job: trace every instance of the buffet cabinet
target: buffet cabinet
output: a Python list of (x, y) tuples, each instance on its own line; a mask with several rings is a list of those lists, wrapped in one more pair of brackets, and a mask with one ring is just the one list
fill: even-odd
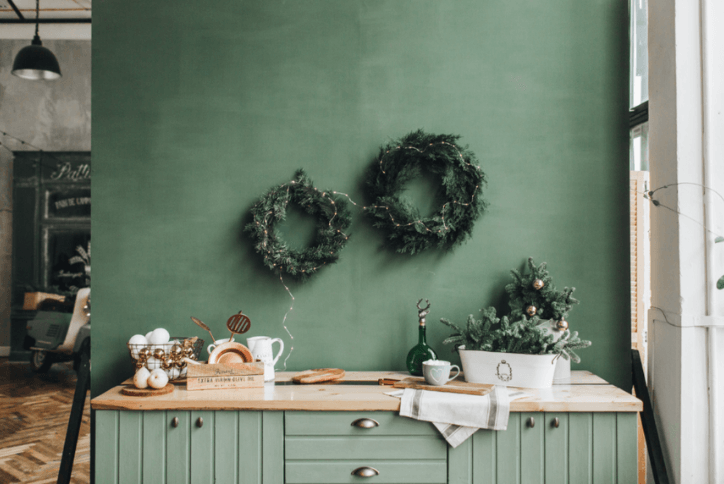
[(466, 484), (605, 483), (632, 484), (637, 481), (637, 447), (636, 412), (512, 412), (506, 431), (480, 430), (458, 448), (451, 448), (431, 424), (401, 417), (391, 411), (187, 410), (95, 410), (95, 483), (103, 484), (153, 483), (186, 484), (233, 483), (250, 484), (317, 483), (443, 483)]

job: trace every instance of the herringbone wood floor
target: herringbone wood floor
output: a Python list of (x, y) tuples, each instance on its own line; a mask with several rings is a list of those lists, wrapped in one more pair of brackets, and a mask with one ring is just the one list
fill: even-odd
[[(54, 364), (46, 375), (39, 375), (32, 372), (27, 364), (12, 363), (0, 358), (0, 484), (20, 482), (35, 483), (56, 483), (76, 382), (75, 374), (70, 364)], [(90, 483), (90, 397), (85, 402), (83, 419), (72, 474), (72, 483)]]

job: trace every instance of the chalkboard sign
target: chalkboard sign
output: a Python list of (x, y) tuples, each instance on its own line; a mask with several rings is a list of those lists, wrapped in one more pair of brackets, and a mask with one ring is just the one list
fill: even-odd
[(80, 189), (45, 190), (44, 219), (66, 219), (89, 218), (91, 214), (91, 205), (90, 188), (84, 188)]

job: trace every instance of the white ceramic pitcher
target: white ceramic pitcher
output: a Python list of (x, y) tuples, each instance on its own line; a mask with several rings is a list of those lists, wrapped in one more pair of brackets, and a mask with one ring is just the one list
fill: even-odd
[[(247, 345), (255, 360), (263, 361), (264, 365), (264, 381), (270, 381), (274, 380), (275, 376), (274, 366), (284, 351), (284, 342), (279, 338), (272, 338), (265, 336), (259, 336), (255, 337), (247, 338)], [(275, 357), (271, 346), (275, 342), (279, 342), (280, 348)]]

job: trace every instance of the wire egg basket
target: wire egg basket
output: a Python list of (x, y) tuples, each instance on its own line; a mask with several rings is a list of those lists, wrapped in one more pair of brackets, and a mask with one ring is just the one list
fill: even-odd
[(150, 371), (159, 368), (163, 369), (170, 381), (185, 378), (187, 370), (187, 363), (183, 358), (188, 358), (197, 361), (204, 343), (202, 339), (197, 339), (178, 337), (171, 337), (169, 342), (164, 344), (134, 344), (126, 343), (136, 371), (141, 368), (144, 367)]

